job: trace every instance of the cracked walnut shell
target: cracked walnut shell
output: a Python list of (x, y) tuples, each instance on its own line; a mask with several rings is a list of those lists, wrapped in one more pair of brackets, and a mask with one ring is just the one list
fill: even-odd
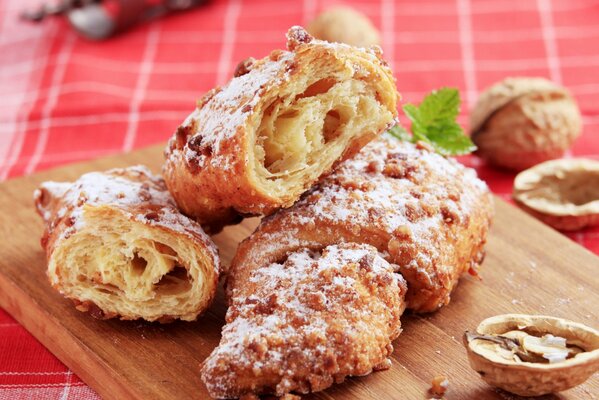
[(315, 38), (331, 42), (343, 43), (359, 47), (367, 47), (380, 44), (380, 37), (377, 30), (366, 16), (351, 8), (347, 7), (339, 6), (330, 9), (321, 13), (308, 25), (307, 30)]
[(583, 383), (599, 369), (599, 331), (578, 323), (556, 317), (515, 314), (493, 316), (481, 322), (475, 333), (466, 332), (464, 336), (464, 344), (467, 350), (471, 367), (478, 372), (487, 383), (520, 396), (537, 396), (566, 390)]
[(585, 227), (599, 224), (599, 161), (584, 159), (559, 159), (545, 162), (518, 174), (515, 179), (513, 197), (520, 207), (532, 215), (553, 227), (560, 230), (571, 231), (581, 229)]
[(581, 131), (581, 118), (579, 109), (574, 99), (566, 89), (543, 78), (517, 77), (506, 79), (494, 85), (482, 93), (471, 115), (470, 127), (472, 140), (478, 148), (477, 154), (494, 165), (516, 170), (522, 170), (547, 160), (558, 158), (570, 147)]

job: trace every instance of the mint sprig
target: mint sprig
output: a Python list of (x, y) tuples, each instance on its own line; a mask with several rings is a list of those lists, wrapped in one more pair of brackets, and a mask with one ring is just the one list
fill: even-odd
[(400, 140), (415, 142), (422, 141), (431, 145), (438, 153), (448, 156), (453, 156), (467, 154), (477, 149), (469, 137), (465, 135), (463, 129), (456, 121), (459, 112), (460, 102), (459, 90), (452, 88), (443, 88), (433, 91), (427, 95), (419, 105), (408, 103), (402, 107), (404, 112), (411, 122), (411, 135), (399, 124), (387, 131), (393, 136)]

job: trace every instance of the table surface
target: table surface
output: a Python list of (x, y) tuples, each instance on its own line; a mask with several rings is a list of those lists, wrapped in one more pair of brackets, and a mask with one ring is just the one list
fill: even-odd
[[(220, 286), (215, 301), (206, 313), (196, 322), (175, 322), (166, 326), (136, 321), (100, 321), (78, 311), (47, 284), (44, 253), (30, 233), (42, 229), (42, 222), (29, 203), (30, 193), (44, 180), (72, 180), (83, 173), (145, 162), (153, 170), (160, 170), (162, 146), (158, 145), (128, 154), (109, 157), (52, 170), (4, 183), (0, 192), (0, 208), (11, 207), (11, 213), (6, 216), (7, 224), (0, 225), (0, 236), (5, 238), (0, 244), (0, 303), (37, 338), (93, 388), (106, 398), (167, 400), (193, 398), (206, 399), (208, 394), (199, 376), (199, 365), (218, 344), (226, 310)], [(434, 376), (445, 375), (450, 383), (445, 399), (505, 400), (505, 393), (488, 386), (468, 364), (468, 358), (460, 338), (466, 329), (472, 330), (483, 319), (502, 313), (542, 313), (594, 325), (599, 321), (599, 280), (595, 279), (599, 258), (498, 197), (495, 201), (496, 212), (479, 278), (465, 275), (452, 295), (451, 303), (437, 312), (418, 316), (407, 311), (402, 317), (402, 333), (393, 344), (392, 365), (389, 370), (354, 379), (310, 396), (305, 396), (303, 400), (378, 400), (391, 398), (424, 399)], [(213, 237), (223, 263), (230, 263), (239, 242), (255, 228), (258, 218), (250, 218), (237, 225), (228, 227)], [(582, 385), (554, 396), (546, 396), (544, 400), (576, 400), (590, 393), (599, 393), (599, 373)], [(560, 252), (547, 252), (546, 248), (559, 248)]]
[[(290, 25), (306, 23), (318, 13), (340, 1), (308, 0), (284, 3), (277, 0), (214, 0), (204, 7), (142, 26), (106, 42), (89, 42), (76, 36), (63, 21), (51, 20), (39, 25), (26, 25), (16, 18), (24, 6), (40, 4), (38, 0), (2, 0), (0, 7), (0, 181), (63, 164), (129, 150), (164, 141), (193, 108), (196, 99), (213, 86), (229, 79), (236, 62), (249, 56), (262, 57), (272, 49), (284, 47), (284, 33)], [(443, 86), (460, 87), (464, 100), (460, 122), (467, 127), (467, 115), (481, 90), (506, 76), (523, 75), (545, 76), (568, 87), (578, 101), (583, 115), (584, 131), (568, 155), (599, 159), (599, 82), (599, 2), (592, 0), (426, 0), (415, 3), (383, 0), (367, 1), (344, 1), (369, 16), (381, 32), (382, 47), (396, 74), (398, 87), (405, 102), (418, 102), (429, 90)], [(9, 316), (0, 309), (0, 398), (94, 399), (98, 396)], [(475, 156), (460, 159), (466, 164), (475, 168), (496, 194), (509, 200), (514, 174), (488, 167)], [(570, 238), (599, 254), (599, 228), (571, 234)], [(7, 210), (0, 210), (0, 224)]]

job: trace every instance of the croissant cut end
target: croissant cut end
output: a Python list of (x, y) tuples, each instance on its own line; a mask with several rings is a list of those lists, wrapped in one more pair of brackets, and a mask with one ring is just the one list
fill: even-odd
[(65, 296), (76, 300), (81, 311), (89, 311), (89, 301), (103, 311), (101, 317), (108, 318), (119, 315), (123, 319), (135, 319), (139, 317), (149, 321), (179, 318), (183, 320), (195, 320), (199, 310), (205, 310), (214, 292), (207, 287), (215, 278), (212, 255), (181, 235), (175, 235), (157, 226), (150, 226), (140, 221), (133, 220), (125, 213), (106, 206), (85, 205), (83, 212), (84, 226), (58, 246), (49, 261), (48, 274), (51, 284), (61, 290)]
[[(249, 152), (254, 173), (253, 177), (266, 192), (274, 196), (295, 199), (307, 183), (312, 182), (331, 167), (355, 141), (361, 146), (392, 124), (395, 115), (396, 93), (392, 77), (381, 74), (381, 68), (376, 57), (368, 53), (353, 55), (356, 59), (340, 62), (340, 57), (333, 48), (323, 52), (322, 47), (329, 44), (309, 44), (299, 48), (295, 57), (299, 69), (309, 71), (287, 81), (277, 92), (263, 98), (252, 122), (253, 126), (249, 131), (253, 133), (254, 152)], [(308, 54), (314, 51), (321, 52), (320, 57)]]

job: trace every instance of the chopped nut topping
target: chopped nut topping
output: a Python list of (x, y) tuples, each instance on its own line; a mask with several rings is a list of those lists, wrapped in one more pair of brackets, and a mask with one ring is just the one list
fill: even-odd
[(237, 77), (242, 76), (250, 72), (253, 66), (256, 61), (253, 57), (249, 57), (249, 58), (242, 60), (237, 66), (234, 73), (234, 77)]

